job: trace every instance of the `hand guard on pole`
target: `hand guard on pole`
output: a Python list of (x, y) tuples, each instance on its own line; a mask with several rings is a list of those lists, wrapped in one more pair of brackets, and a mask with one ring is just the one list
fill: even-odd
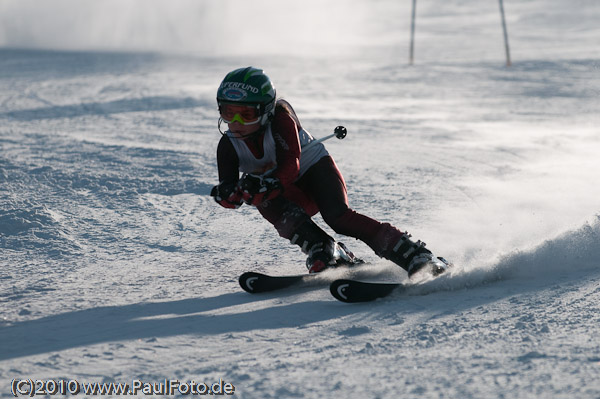
[(210, 194), (214, 198), (217, 203), (226, 208), (232, 209), (236, 209), (240, 207), (243, 203), (242, 194), (238, 187), (237, 183), (231, 183), (223, 182), (218, 185), (213, 187)]
[(238, 187), (242, 195), (243, 201), (250, 205), (259, 205), (264, 202), (274, 198), (281, 194), (283, 190), (283, 186), (278, 178), (251, 174), (244, 174), (238, 183)]

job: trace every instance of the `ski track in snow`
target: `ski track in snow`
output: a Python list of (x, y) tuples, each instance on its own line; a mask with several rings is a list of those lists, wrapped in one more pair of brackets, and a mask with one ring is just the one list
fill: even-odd
[[(143, 53), (60, 52), (0, 49), (0, 398), (9, 396), (12, 378), (73, 379), (90, 382), (162, 381), (173, 378), (211, 383), (222, 379), (233, 384), (240, 398), (403, 397), (436, 398), (600, 398), (600, 213), (598, 184), (600, 60), (585, 52), (598, 29), (587, 26), (562, 58), (545, 59), (547, 48), (515, 62), (510, 70), (490, 61), (426, 62), (411, 68), (385, 57), (336, 59), (317, 57), (192, 57)], [(246, 63), (265, 67), (281, 94), (293, 104), (304, 126), (318, 138), (328, 134), (335, 125), (344, 124), (350, 132), (345, 141), (326, 143), (348, 182), (350, 204), (357, 210), (407, 230), (456, 265), (452, 272), (435, 280), (418, 282), (375, 303), (350, 305), (335, 301), (323, 286), (252, 296), (240, 290), (236, 278), (247, 269), (279, 275), (304, 272), (304, 257), (247, 205), (236, 211), (219, 208), (208, 194), (217, 181), (215, 88), (227, 71)], [(369, 263), (375, 278), (406, 282), (405, 272), (376, 257), (365, 244), (335, 235)], [(515, 5), (513, 22), (542, 26), (547, 20), (526, 4)], [(423, 12), (444, 22), (444, 16), (426, 7)]]

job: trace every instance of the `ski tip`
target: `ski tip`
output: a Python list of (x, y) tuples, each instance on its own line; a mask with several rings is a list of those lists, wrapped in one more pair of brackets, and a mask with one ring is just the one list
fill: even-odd
[(265, 275), (260, 273), (254, 272), (246, 272), (239, 276), (239, 283), (242, 289), (243, 289), (247, 292), (252, 293), (261, 292), (257, 290), (256, 281)]
[(308, 279), (312, 275), (304, 274), (293, 275), (273, 276), (256, 272), (244, 272), (239, 278), (239, 283), (242, 289), (249, 293), (261, 293), (273, 291), (289, 287), (300, 284)]
[(402, 285), (399, 283), (370, 283), (346, 279), (334, 280), (330, 285), (330, 292), (335, 298), (343, 302), (349, 303), (368, 302), (388, 296), (393, 291)]
[(343, 302), (349, 303), (353, 302), (348, 294), (348, 290), (350, 290), (350, 287), (353, 282), (352, 280), (342, 279), (333, 281), (330, 285), (330, 291), (333, 296), (337, 299)]

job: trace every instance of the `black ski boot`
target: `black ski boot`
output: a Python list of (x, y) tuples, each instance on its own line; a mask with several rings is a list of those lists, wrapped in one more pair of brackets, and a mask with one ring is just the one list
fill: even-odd
[(444, 273), (449, 268), (450, 264), (442, 258), (435, 258), (430, 250), (425, 247), (425, 243), (419, 240), (414, 242), (410, 239), (411, 235), (406, 232), (401, 232), (389, 224), (385, 223), (375, 239), (375, 250), (378, 255), (395, 263), (407, 271), (410, 279), (415, 273), (422, 271), (427, 271), (434, 276)]
[(344, 244), (337, 242), (317, 225), (312, 220), (302, 209), (294, 205), (290, 205), (289, 209), (284, 213), (279, 221), (275, 223), (275, 226), (281, 236), (290, 240), (291, 243), (299, 246), (304, 253), (308, 255), (306, 262), (306, 266), (310, 273), (316, 273), (330, 267), (336, 267), (342, 265), (350, 265), (363, 262), (353, 255)]
[(343, 243), (337, 242), (317, 225), (308, 217), (303, 224), (298, 227), (290, 241), (293, 244), (299, 245), (304, 253), (308, 254), (306, 265), (310, 274), (323, 271), (327, 268), (353, 264), (362, 262), (353, 255)]
[(314, 245), (308, 253), (309, 255), (306, 261), (307, 268), (310, 274), (320, 272), (328, 268), (342, 266), (348, 266), (363, 263), (363, 261), (355, 257), (354, 255), (343, 243), (332, 241), (330, 242), (324, 242)]

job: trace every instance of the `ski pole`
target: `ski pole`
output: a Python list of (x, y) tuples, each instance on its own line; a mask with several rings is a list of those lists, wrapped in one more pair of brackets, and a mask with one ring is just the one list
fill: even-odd
[(302, 150), (305, 150), (317, 144), (325, 141), (333, 137), (335, 137), (339, 139), (342, 139), (346, 137), (347, 133), (347, 129), (343, 126), (338, 126), (334, 129), (334, 133), (330, 135), (324, 137), (313, 141), (309, 143), (309, 144), (302, 148)]
[[(301, 148), (301, 151), (305, 150), (317, 144), (327, 140), (335, 136), (339, 139), (345, 138), (347, 134), (347, 129), (343, 126), (338, 126), (334, 129), (334, 133), (319, 139), (314, 140), (305, 146)], [(275, 167), (263, 173), (262, 176), (267, 176), (275, 170), (276, 170), (276, 165)]]

